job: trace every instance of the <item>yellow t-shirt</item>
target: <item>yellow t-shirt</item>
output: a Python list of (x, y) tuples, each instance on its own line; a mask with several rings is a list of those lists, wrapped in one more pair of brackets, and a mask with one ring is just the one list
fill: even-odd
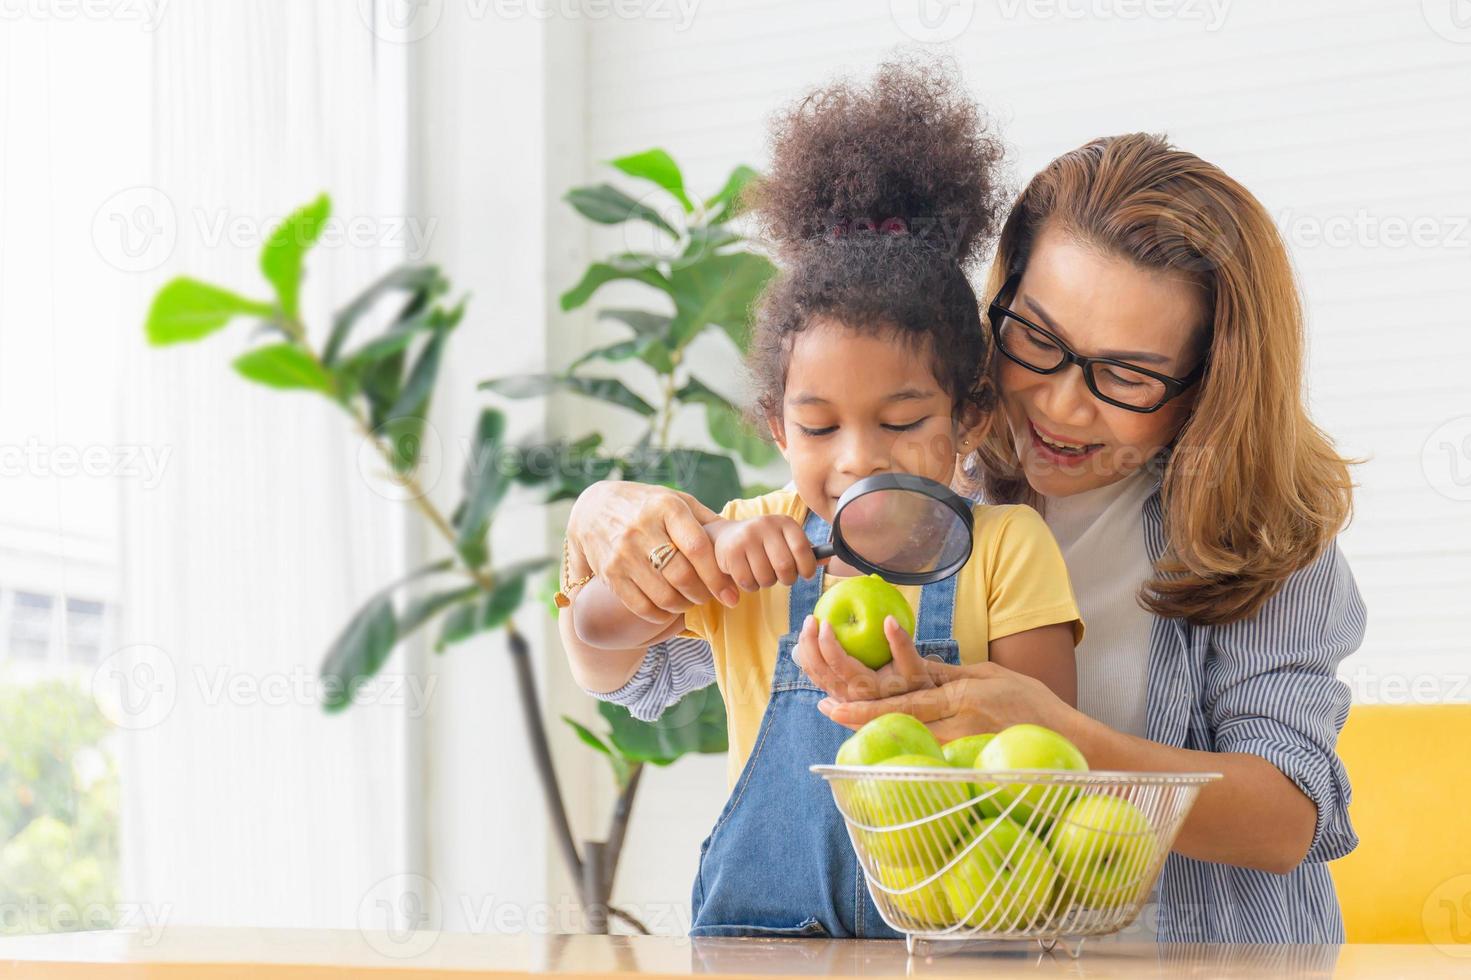
[[(1083, 625), (1060, 550), (1038, 512), (1024, 505), (976, 505), (974, 509), (974, 546), (971, 557), (957, 574), (953, 631), (962, 664), (985, 662), (990, 640), (1055, 623), (1074, 622), (1074, 643), (1082, 639)], [(779, 638), (787, 633), (790, 587), (779, 584), (756, 592), (742, 592), (736, 608), (728, 608), (714, 600), (686, 611), (684, 636), (697, 636), (711, 643), (717, 681), (727, 707), (729, 785), (732, 789), (753, 747), (769, 698)], [(780, 490), (752, 499), (730, 501), (720, 513), (725, 519), (738, 520), (782, 513), (803, 524), (808, 510), (794, 490)], [(917, 613), (921, 586), (897, 586)], [(840, 578), (824, 574), (823, 591)]]

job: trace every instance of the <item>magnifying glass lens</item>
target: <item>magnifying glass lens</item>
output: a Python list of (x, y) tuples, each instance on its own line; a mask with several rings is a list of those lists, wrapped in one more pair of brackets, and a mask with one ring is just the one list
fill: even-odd
[(841, 512), (841, 530), (843, 541), (853, 553), (872, 565), (894, 573), (918, 574), (949, 566), (966, 556), (971, 548), (971, 533), (961, 516), (943, 502), (920, 492), (897, 488), (872, 491), (850, 501)]

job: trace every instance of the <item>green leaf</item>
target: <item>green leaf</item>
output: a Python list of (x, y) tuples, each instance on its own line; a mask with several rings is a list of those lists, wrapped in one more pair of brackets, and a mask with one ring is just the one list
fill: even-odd
[(417, 465), (422, 446), (422, 430), (426, 421), (443, 351), (448, 335), (458, 322), (463, 312), (463, 304), (452, 311), (441, 312), (429, 341), (425, 344), (383, 424), (392, 449), (391, 457), (395, 469), (401, 473), (410, 471)]
[(601, 456), (595, 451), (601, 442), (601, 434), (593, 433), (574, 443), (558, 442), (517, 447), (512, 454), (512, 478), (516, 483), (529, 486), (543, 485), (549, 488), (543, 503), (576, 498), (590, 485), (611, 476), (617, 461), (611, 457)]
[(472, 568), (478, 568), (485, 563), (485, 540), (493, 513), (509, 485), (509, 481), (500, 469), (500, 455), (505, 426), (505, 416), (496, 409), (484, 409), (479, 417), (463, 477), (464, 506), (456, 520), (457, 534), (456, 549)]
[(678, 199), (687, 213), (693, 211), (694, 206), (686, 194), (682, 175), (678, 166), (669, 154), (661, 149), (655, 148), (643, 152), (625, 156), (609, 161), (611, 165), (632, 177), (648, 180), (663, 188)]
[(368, 400), (371, 427), (376, 431), (385, 424), (401, 390), (403, 369), (407, 357), (406, 352), (401, 351), (371, 363), (363, 369), (359, 382), (364, 395)]
[(650, 723), (638, 721), (623, 706), (599, 701), (598, 711), (611, 725), (609, 739), (616, 750), (631, 761), (667, 765), (688, 753), (714, 754), (726, 751), (728, 746), (725, 722), (725, 706), (716, 685), (712, 685), (687, 695), (680, 701), (666, 709), (657, 721)]
[(562, 714), (561, 718), (578, 736), (580, 740), (595, 750), (605, 755), (612, 755), (612, 750), (600, 737), (568, 715)]
[(657, 314), (640, 310), (621, 309), (602, 309), (597, 315), (599, 319), (612, 319), (623, 323), (633, 329), (637, 335), (663, 337), (667, 332), (673, 318), (665, 314)]
[(331, 210), (330, 198), (324, 192), (317, 199), (288, 215), (272, 233), (263, 247), (260, 258), (260, 268), (265, 277), (275, 288), (283, 314), (289, 320), (296, 320), (303, 258), (319, 237)]
[(608, 184), (571, 189), (563, 198), (580, 213), (591, 220), (603, 224), (618, 224), (631, 220), (641, 220), (653, 225), (672, 236), (677, 236), (677, 232), (657, 211)]
[(730, 500), (740, 495), (740, 482), (734, 461), (730, 457), (698, 450), (675, 449), (647, 458), (631, 459), (624, 475), (626, 479), (669, 486), (688, 492), (712, 509), (718, 511)]
[(738, 165), (731, 173), (722, 189), (703, 203), (706, 211), (719, 206), (719, 211), (709, 219), (709, 224), (718, 224), (730, 220), (740, 211), (740, 195), (750, 181), (759, 176), (758, 172), (748, 166)]
[(735, 452), (748, 464), (754, 467), (763, 467), (775, 461), (780, 455), (776, 447), (764, 439), (749, 426), (739, 412), (730, 407), (706, 404), (706, 416), (708, 431), (717, 445)]
[(387, 356), (407, 348), (417, 335), (436, 326), (442, 313), (432, 308), (426, 308), (393, 323), (381, 334), (350, 353), (343, 360), (343, 364), (350, 369)]
[(389, 595), (380, 592), (355, 614), (329, 650), (321, 669), (323, 679), (332, 681), (326, 688), (325, 708), (330, 711), (340, 710), (350, 704), (355, 682), (359, 679), (373, 676), (387, 659), (398, 639), (397, 625)]
[(562, 311), (569, 311), (585, 304), (597, 290), (607, 283), (620, 280), (632, 280), (642, 282), (667, 292), (670, 290), (670, 282), (656, 269), (648, 266), (638, 268), (628, 267), (623, 268), (607, 263), (595, 263), (587, 269), (579, 283), (561, 295), (559, 302)]
[(655, 409), (620, 381), (609, 378), (570, 377), (562, 375), (536, 374), (486, 380), (477, 385), (479, 389), (493, 391), (505, 397), (519, 399), (545, 396), (560, 388), (590, 397), (613, 403), (647, 417), (655, 414)]
[(457, 607), (445, 620), (435, 652), (441, 652), (448, 646), (465, 640), (475, 635), (498, 628), (506, 622), (524, 598), (527, 574), (523, 573), (505, 572), (496, 574), (496, 585), (490, 593), (481, 592), (477, 600)]
[(592, 360), (619, 361), (637, 357), (658, 373), (669, 374), (675, 369), (668, 348), (660, 337), (641, 336), (585, 352), (568, 366), (567, 373), (572, 372)]
[(688, 381), (675, 392), (676, 398), (683, 403), (697, 403), (715, 407), (733, 410), (733, 406), (727, 399), (711, 389), (697, 378), (691, 376)]
[(410, 292), (410, 298), (394, 319), (399, 321), (418, 315), (434, 298), (448, 290), (449, 284), (436, 266), (419, 266), (403, 265), (391, 269), (368, 287), (334, 315), (332, 329), (323, 353), (323, 362), (329, 365), (335, 362), (343, 344), (359, 319), (365, 314), (384, 296), (394, 292), (405, 291)]
[(440, 611), (480, 594), (481, 590), (478, 585), (469, 585), (454, 589), (441, 591), (421, 596), (408, 603), (398, 618), (397, 630), (400, 638), (405, 638), (419, 628)]
[(631, 764), (623, 756), (612, 749), (597, 735), (564, 713), (561, 718), (578, 736), (585, 744), (604, 755), (609, 761), (613, 769), (615, 781), (620, 789), (626, 786), (631, 772)]
[(181, 277), (170, 281), (154, 297), (145, 324), (145, 333), (149, 343), (156, 346), (198, 340), (222, 328), (231, 318), (241, 315), (273, 316), (276, 310), (269, 304), (255, 301), (191, 278)]
[(722, 327), (744, 354), (748, 342), (747, 333), (753, 304), (775, 269), (767, 259), (751, 253), (715, 254), (672, 271), (670, 279), (670, 290), (675, 300), (677, 312), (670, 336), (670, 347), (678, 350), (710, 323)]
[(292, 343), (280, 343), (255, 348), (237, 357), (232, 364), (236, 370), (247, 379), (278, 389), (301, 389), (314, 390), (329, 394), (333, 393), (333, 379), (307, 351)]
[(720, 248), (743, 240), (741, 236), (722, 226), (697, 226), (689, 230), (686, 246), (676, 262), (679, 266), (689, 264), (708, 256), (716, 254)]
[(466, 603), (458, 607), (445, 619), (436, 651), (441, 652), (448, 646), (462, 641), (482, 632), (486, 632), (502, 626), (524, 599), (527, 577), (554, 564), (556, 560), (547, 556), (515, 563), (492, 573), (496, 585), (489, 594), (482, 592), (478, 601)]

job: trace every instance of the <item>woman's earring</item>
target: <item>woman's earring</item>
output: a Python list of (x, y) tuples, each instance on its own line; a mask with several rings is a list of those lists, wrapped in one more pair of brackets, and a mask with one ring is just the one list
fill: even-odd
[(961, 466), (962, 471), (966, 478), (973, 481), (979, 479), (981, 475), (981, 471), (979, 455), (978, 451), (971, 451), (966, 455), (962, 461)]

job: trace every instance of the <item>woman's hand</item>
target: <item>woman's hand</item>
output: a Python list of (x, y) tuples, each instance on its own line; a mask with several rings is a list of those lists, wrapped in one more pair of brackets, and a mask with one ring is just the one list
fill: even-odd
[(1068, 734), (1078, 712), (1060, 699), (1041, 681), (989, 662), (960, 666), (922, 660), (930, 685), (897, 695), (865, 700), (840, 700), (833, 695), (818, 703), (819, 710), (827, 717), (853, 730), (880, 715), (894, 711), (909, 714), (926, 724), (941, 743), (966, 735), (996, 732), (1017, 723), (1034, 723)]
[[(598, 575), (630, 612), (653, 623), (667, 622), (670, 614), (679, 614), (714, 597), (730, 607), (740, 598), (734, 581), (716, 565), (713, 545), (703, 526), (720, 518), (688, 493), (659, 486), (620, 481), (601, 481), (586, 488), (572, 507), (567, 526), (570, 572), (574, 578), (591, 572)], [(648, 553), (664, 543), (673, 543), (679, 552), (661, 569), (653, 568)]]
[(935, 664), (920, 657), (910, 636), (893, 616), (886, 616), (884, 626), (893, 659), (878, 670), (874, 670), (847, 654), (838, 641), (830, 625), (809, 615), (800, 630), (794, 659), (811, 680), (830, 695), (829, 700), (861, 702), (901, 695), (913, 691), (933, 688), (934, 684), (927, 666)]

